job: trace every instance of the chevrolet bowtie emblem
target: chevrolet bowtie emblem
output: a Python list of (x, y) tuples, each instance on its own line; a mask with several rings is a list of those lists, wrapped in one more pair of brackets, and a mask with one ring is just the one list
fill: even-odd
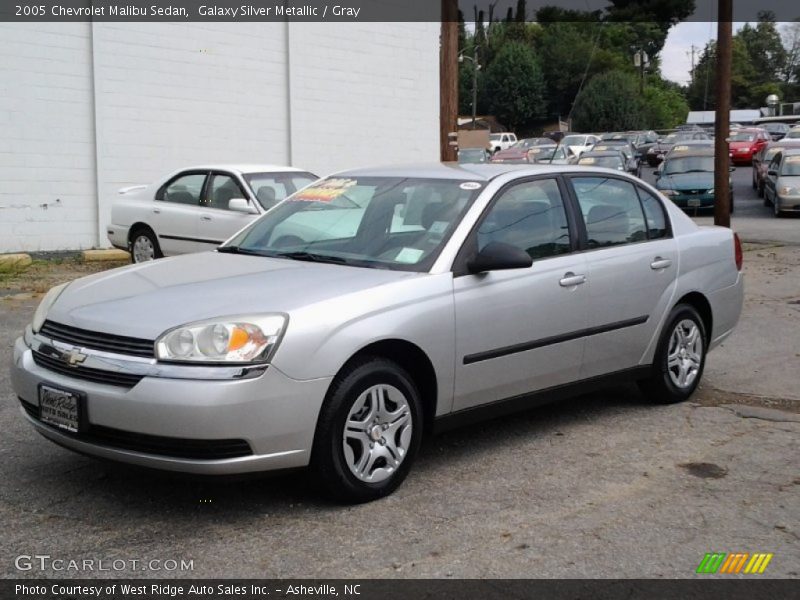
[(69, 365), (74, 367), (82, 363), (86, 360), (87, 357), (88, 356), (74, 349), (68, 352), (64, 352), (61, 358)]

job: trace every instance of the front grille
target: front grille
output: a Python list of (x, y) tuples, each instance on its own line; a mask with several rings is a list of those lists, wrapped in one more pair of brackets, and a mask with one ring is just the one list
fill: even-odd
[(50, 371), (69, 377), (99, 383), (130, 388), (136, 385), (144, 376), (85, 367), (81, 365), (71, 366), (59, 359), (36, 352), (33, 352), (33, 358), (36, 365)]
[[(103, 446), (161, 456), (201, 460), (214, 460), (235, 458), (252, 455), (252, 450), (246, 440), (236, 439), (200, 440), (148, 435), (91, 424), (88, 431), (69, 435), (81, 441)], [(39, 420), (39, 407), (20, 398), (21, 405), (29, 416)]]
[(45, 320), (40, 331), (41, 335), (54, 340), (64, 342), (76, 346), (114, 353), (150, 358), (154, 357), (154, 341), (150, 340), (90, 331)]

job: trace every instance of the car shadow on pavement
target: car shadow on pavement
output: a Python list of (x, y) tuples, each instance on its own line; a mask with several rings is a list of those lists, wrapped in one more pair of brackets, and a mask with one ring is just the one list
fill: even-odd
[[(308, 471), (301, 470), (247, 477), (196, 477), (138, 468), (64, 453), (59, 456), (59, 463), (70, 466), (68, 471), (53, 472), (37, 484), (57, 490), (64, 482), (68, 488), (81, 487), (80, 496), (91, 494), (94, 502), (104, 503), (110, 512), (125, 513), (134, 519), (140, 511), (143, 517), (157, 513), (172, 520), (196, 520), (203, 512), (215, 518), (224, 515), (226, 521), (248, 521), (256, 515), (267, 513), (274, 517), (296, 515), (306, 510), (337, 511), (348, 508), (326, 499)], [(620, 386), (463, 427), (425, 439), (410, 479), (444, 469), (454, 462), (481, 461), (491, 457), (510, 439), (540, 436), (561, 435), (573, 425), (588, 422), (605, 414), (652, 409), (634, 386)], [(60, 504), (60, 511), (71, 511), (67, 501)], [(81, 502), (76, 502), (71, 509), (81, 511)], [(44, 490), (43, 497), (53, 497)]]

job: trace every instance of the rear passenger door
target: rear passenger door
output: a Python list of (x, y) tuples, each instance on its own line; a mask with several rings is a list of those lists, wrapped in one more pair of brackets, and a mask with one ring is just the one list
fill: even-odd
[[(465, 242), (454, 266), (454, 282), (456, 365), (455, 396), (453, 410), (461, 410), (573, 381), (579, 377), (585, 340), (578, 333), (586, 327), (587, 290), (583, 284), (584, 259), (582, 254), (573, 252), (577, 240), (570, 225), (563, 184), (558, 178), (545, 177), (512, 184), (500, 191)], [(465, 262), (488, 243), (495, 241), (511, 244), (528, 252), (533, 259), (532, 267), (473, 274), (466, 271)]]
[(678, 269), (677, 247), (670, 230), (667, 214), (660, 199), (642, 187), (624, 179), (598, 174), (587, 176), (573, 176), (569, 178), (582, 216), (581, 245), (586, 262), (586, 292), (590, 298), (588, 310), (591, 335), (587, 335), (581, 379), (587, 378), (632, 368), (639, 364), (671, 301)]

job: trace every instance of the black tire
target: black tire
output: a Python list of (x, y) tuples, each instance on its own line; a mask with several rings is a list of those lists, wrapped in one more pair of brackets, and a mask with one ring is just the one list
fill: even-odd
[[(381, 357), (372, 356), (357, 360), (336, 377), (331, 386), (321, 409), (316, 428), (311, 460), (311, 466), (321, 481), (328, 495), (337, 501), (347, 503), (362, 503), (378, 499), (391, 493), (403, 482), (411, 467), (421, 442), (423, 427), (423, 414), (420, 396), (411, 376), (396, 363)], [(361, 394), (374, 385), (391, 385), (403, 394), (410, 410), (411, 426), (411, 439), (405, 454), (397, 469), (385, 480), (374, 483), (363, 481), (355, 476), (347, 463), (343, 446), (344, 427), (351, 410)]]
[(158, 259), (163, 257), (163, 255), (156, 235), (148, 226), (138, 226), (129, 234), (129, 250), (131, 257), (131, 262), (135, 264), (146, 261), (137, 261), (134, 252), (134, 246), (138, 238), (146, 238), (152, 246), (153, 250), (153, 259)]
[[(678, 304), (671, 312), (661, 333), (655, 355), (651, 375), (646, 379), (639, 381), (639, 387), (647, 400), (654, 403), (667, 404), (685, 401), (693, 394), (702, 377), (706, 359), (708, 344), (708, 336), (702, 319), (697, 311), (693, 306), (686, 304)], [(687, 320), (693, 322), (699, 330), (702, 347), (700, 365), (692, 382), (685, 387), (679, 387), (673, 380), (668, 367), (668, 355), (673, 334), (680, 323)]]

